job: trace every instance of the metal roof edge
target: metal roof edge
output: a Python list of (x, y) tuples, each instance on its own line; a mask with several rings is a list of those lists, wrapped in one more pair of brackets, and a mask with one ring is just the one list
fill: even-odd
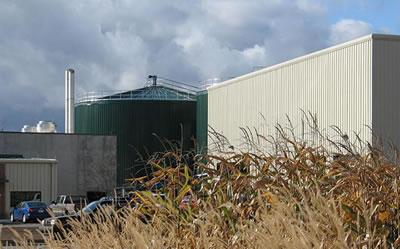
[(0, 159), (0, 163), (49, 163), (56, 164), (59, 162), (55, 159), (41, 158), (9, 158), (5, 159)]
[(400, 41), (400, 35), (384, 34), (371, 34), (372, 38), (372, 39), (377, 40), (393, 40)]
[(101, 99), (89, 101), (78, 102), (74, 104), (74, 107), (82, 106), (83, 105), (102, 104), (108, 104), (111, 102), (132, 102), (136, 101), (145, 102), (147, 101), (148, 102), (152, 101), (157, 102), (194, 102), (198, 101), (194, 98), (198, 95), (194, 95), (193, 98), (194, 99), (175, 99), (171, 100), (161, 99), (144, 99), (139, 98), (135, 99)]
[(351, 46), (370, 40), (375, 39), (399, 39), (400, 41), (400, 36), (392, 35), (370, 34), (365, 36), (364, 36), (336, 45), (320, 50), (286, 61), (277, 64), (246, 74), (228, 80), (212, 86), (208, 87), (207, 90), (211, 90), (219, 88), (228, 85), (233, 84), (240, 80), (242, 80), (256, 76), (260, 74), (276, 70), (276, 69), (284, 67), (293, 64), (298, 63), (302, 61), (335, 51)]
[(103, 135), (99, 134), (81, 133), (70, 133), (58, 132), (54, 133), (36, 132), (30, 132), (12, 131), (0, 131), (0, 135), (3, 134), (21, 134), (40, 135), (48, 135), (63, 136), (61, 135), (68, 136), (85, 136), (104, 137), (116, 137), (116, 135)]

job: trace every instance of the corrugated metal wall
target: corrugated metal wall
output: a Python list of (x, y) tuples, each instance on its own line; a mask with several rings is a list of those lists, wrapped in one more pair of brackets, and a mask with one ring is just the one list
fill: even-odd
[(196, 108), (196, 130), (197, 148), (197, 152), (200, 153), (206, 153), (207, 151), (208, 125), (208, 95), (206, 90), (205, 92), (199, 93), (196, 98), (197, 99)]
[(24, 158), (20, 162), (16, 162), (6, 163), (5, 174), (8, 181), (5, 188), (6, 196), (6, 212), (10, 207), (10, 197), (9, 192), (14, 191), (41, 191), (41, 197), (43, 202), (49, 203), (57, 198), (57, 166), (55, 162), (24, 162)]
[[(370, 140), (370, 132), (366, 125), (371, 126), (372, 118), (372, 40), (370, 36), (356, 41), (328, 49), (230, 80), (220, 85), (208, 89), (208, 119), (209, 125), (229, 139), (232, 144), (239, 147), (245, 148), (239, 126), (250, 129), (254, 136), (255, 130), (265, 136), (269, 135), (276, 136), (276, 127), (277, 122), (286, 127), (288, 123), (286, 115), (290, 118), (297, 136), (307, 139), (315, 139), (304, 122), (305, 118), (302, 111), (309, 112), (316, 116), (320, 130), (324, 133), (334, 134), (329, 127), (336, 124), (353, 139), (352, 132), (357, 132), (362, 140)], [(211, 139), (208, 144), (213, 148)]]
[[(126, 179), (135, 176), (142, 176), (146, 174), (146, 170), (143, 166), (141, 155), (146, 161), (148, 155), (166, 150), (157, 136), (173, 141), (179, 144), (183, 137), (183, 150), (194, 149), (194, 143), (193, 139), (196, 133), (196, 101), (178, 101), (124, 100), (122, 101), (112, 100), (110, 101), (99, 101), (88, 104), (80, 104), (75, 107), (75, 112), (76, 120), (75, 129), (76, 133), (86, 134), (117, 135), (117, 180), (118, 184), (123, 184)], [(181, 123), (183, 126), (183, 134), (181, 134)]]
[(400, 112), (398, 103), (400, 96), (400, 36), (380, 36), (378, 35), (374, 37), (373, 44), (373, 124), (374, 138), (375, 142), (393, 143), (398, 147), (400, 146)]

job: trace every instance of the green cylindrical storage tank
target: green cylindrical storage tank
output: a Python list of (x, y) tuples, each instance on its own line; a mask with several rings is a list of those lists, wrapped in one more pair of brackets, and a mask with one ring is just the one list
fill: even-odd
[(103, 97), (85, 98), (76, 104), (75, 109), (75, 132), (82, 134), (116, 135), (117, 139), (117, 182), (119, 185), (124, 184), (127, 178), (142, 176), (149, 173), (143, 163), (142, 156), (145, 161), (148, 156), (155, 152), (161, 152), (166, 150), (159, 138), (175, 141), (179, 144), (183, 143), (183, 151), (194, 149), (193, 139), (196, 133), (196, 94), (178, 89), (160, 85), (153, 85), (131, 91), (123, 92)]
[(196, 98), (197, 99), (196, 108), (196, 130), (197, 148), (197, 152), (201, 154), (207, 153), (208, 135), (208, 96), (207, 91), (201, 91), (203, 92), (199, 92)]

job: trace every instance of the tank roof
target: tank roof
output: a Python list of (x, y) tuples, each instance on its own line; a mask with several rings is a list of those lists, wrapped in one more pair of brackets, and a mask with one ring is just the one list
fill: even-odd
[(196, 92), (193, 90), (187, 88), (168, 86), (161, 84), (151, 85), (143, 87), (138, 89), (125, 91), (113, 92), (90, 92), (78, 98), (77, 104), (97, 101), (108, 100), (156, 100), (179, 101), (196, 101)]

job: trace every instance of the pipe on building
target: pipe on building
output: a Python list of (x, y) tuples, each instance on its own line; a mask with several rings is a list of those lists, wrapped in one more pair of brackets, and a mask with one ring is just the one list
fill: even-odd
[(74, 107), (75, 77), (74, 78), (75, 71), (72, 69), (67, 69), (65, 72), (65, 133), (74, 133)]

